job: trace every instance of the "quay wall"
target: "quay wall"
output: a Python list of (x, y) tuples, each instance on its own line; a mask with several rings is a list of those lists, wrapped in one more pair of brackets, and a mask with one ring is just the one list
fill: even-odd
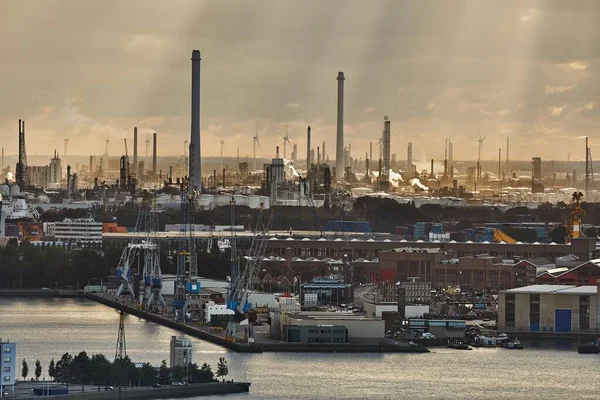
[(275, 352), (335, 352), (358, 353), (425, 353), (430, 352), (426, 348), (418, 345), (396, 345), (384, 343), (376, 344), (345, 343), (329, 344), (288, 343), (284, 342), (270, 343), (256, 343), (252, 344), (228, 342), (224, 337), (216, 335), (194, 326), (190, 325), (185, 325), (159, 315), (141, 310), (126, 304), (114, 301), (103, 296), (91, 293), (85, 293), (86, 297), (100, 303), (136, 316), (171, 328), (187, 334), (194, 337), (208, 341), (237, 352), (248, 353)]

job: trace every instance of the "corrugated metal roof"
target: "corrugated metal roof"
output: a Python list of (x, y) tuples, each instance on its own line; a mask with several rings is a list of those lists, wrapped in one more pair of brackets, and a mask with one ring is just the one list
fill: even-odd
[(506, 293), (517, 294), (555, 294), (578, 295), (597, 295), (597, 287), (595, 286), (553, 285), (532, 285), (524, 287), (507, 290)]

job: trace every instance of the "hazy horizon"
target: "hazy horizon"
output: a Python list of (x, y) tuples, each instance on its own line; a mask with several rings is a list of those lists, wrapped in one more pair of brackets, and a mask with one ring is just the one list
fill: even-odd
[(147, 134), (157, 131), (159, 156), (182, 155), (190, 130), (191, 50), (202, 51), (202, 155), (219, 157), (221, 138), (225, 138), (225, 156), (252, 157), (252, 139), (259, 121), (260, 157), (273, 157), (277, 145), (282, 153), (286, 119), (291, 142), (298, 145), (299, 159), (305, 159), (305, 126), (311, 125), (314, 148), (324, 140), (331, 160), (335, 158), (336, 76), (339, 70), (345, 72), (345, 144), (352, 143), (353, 157), (363, 157), (372, 140), (375, 154), (384, 116), (390, 116), (392, 129), (391, 152), (405, 160), (407, 142), (412, 141), (415, 159), (443, 159), (445, 137), (453, 138), (455, 159), (476, 160), (478, 129), (485, 138), (482, 159), (493, 160), (501, 147), (504, 161), (507, 135), (511, 137), (510, 159), (527, 160), (536, 155), (544, 159), (584, 161), (584, 142), (576, 137), (589, 135), (593, 157), (600, 148), (594, 134), (600, 115), (596, 97), (600, 88), (598, 50), (600, 6), (594, 1), (485, 1), (358, 1), (354, 0), (304, 1), (177, 1), (150, 5), (142, 1), (29, 1), (0, 2), (0, 72), (0, 138), (6, 154), (17, 154), (18, 118), (26, 120), (27, 154), (64, 152), (63, 138), (70, 137), (67, 155), (104, 154), (105, 139), (110, 135), (109, 155), (124, 153), (123, 138), (128, 137), (129, 154), (133, 154), (133, 126), (139, 127), (139, 155), (144, 155)]

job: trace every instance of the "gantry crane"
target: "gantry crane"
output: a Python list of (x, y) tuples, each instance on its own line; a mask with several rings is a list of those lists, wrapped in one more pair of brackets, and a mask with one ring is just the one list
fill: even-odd
[(136, 298), (132, 284), (131, 268), (139, 251), (139, 234), (142, 230), (144, 211), (144, 207), (140, 207), (132, 240), (123, 251), (116, 269), (116, 276), (120, 283), (119, 287), (116, 293), (116, 297), (129, 295), (133, 298)]
[(178, 242), (178, 248), (177, 267), (175, 287), (175, 296), (173, 302), (173, 308), (176, 314), (176, 318), (181, 317), (184, 321), (189, 318), (198, 317), (201, 310), (199, 300), (200, 285), (198, 281), (198, 276), (197, 257), (194, 233), (194, 203), (197, 192), (192, 189), (189, 184), (189, 178), (184, 177), (180, 189), (180, 234)]
[(254, 287), (258, 273), (260, 269), (268, 241), (268, 234), (271, 228), (274, 216), (274, 209), (271, 209), (270, 215), (266, 224), (263, 223), (264, 208), (262, 204), (257, 218), (255, 233), (253, 237), (248, 255), (244, 257), (246, 261), (244, 270), (238, 270), (237, 276), (231, 276), (230, 295), (227, 301), (227, 307), (235, 312), (234, 320), (229, 322), (227, 328), (227, 340), (234, 341), (236, 332), (240, 324), (246, 324), (248, 327), (248, 343), (254, 343), (253, 324), (256, 318), (250, 310), (251, 306), (248, 300), (250, 290)]

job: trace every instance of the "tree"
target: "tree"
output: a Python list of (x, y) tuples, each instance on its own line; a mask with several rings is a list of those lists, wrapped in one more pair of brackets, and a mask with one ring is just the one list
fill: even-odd
[(91, 380), (92, 384), (96, 384), (99, 392), (101, 384), (108, 384), (112, 366), (111, 362), (102, 354), (95, 354), (90, 358), (89, 372), (89, 376)]
[(74, 381), (81, 383), (82, 387), (82, 393), (84, 390), (84, 384), (90, 380), (90, 359), (85, 351), (83, 351), (73, 358), (72, 364), (72, 368)]
[(28, 365), (25, 359), (23, 359), (22, 364), (21, 377), (22, 375), (23, 380), (27, 380), (26, 379), (29, 373)]
[(201, 368), (196, 375), (195, 380), (197, 382), (203, 383), (206, 382), (212, 382), (214, 379), (214, 373), (213, 373), (210, 365), (205, 362), (202, 366)]
[(177, 381), (183, 381), (184, 374), (184, 370), (182, 366), (181, 366), (178, 365), (173, 368), (172, 369), (172, 380)]
[(40, 361), (41, 360), (36, 360), (35, 367), (35, 374), (36, 380), (40, 380), (39, 379), (42, 373), (42, 367)]
[(169, 370), (167, 366), (166, 360), (162, 360), (161, 364), (159, 368), (159, 378), (162, 383), (163, 381), (163, 384), (166, 384), (169, 377)]
[(49, 365), (48, 370), (48, 374), (50, 378), (54, 379), (55, 377), (55, 364), (54, 359), (52, 359)]
[(227, 376), (229, 371), (228, 370), (227, 362), (223, 357), (219, 357), (219, 362), (217, 368), (217, 377), (221, 377), (224, 382), (225, 377)]
[(149, 386), (156, 382), (157, 372), (156, 370), (153, 366), (148, 363), (145, 363), (140, 369), (139, 374), (140, 380), (140, 384), (144, 386)]
[(55, 372), (56, 380), (59, 382), (65, 383), (67, 386), (74, 381), (73, 364), (72, 366), (73, 361), (73, 357), (69, 353), (65, 353), (61, 358), (55, 365)]

